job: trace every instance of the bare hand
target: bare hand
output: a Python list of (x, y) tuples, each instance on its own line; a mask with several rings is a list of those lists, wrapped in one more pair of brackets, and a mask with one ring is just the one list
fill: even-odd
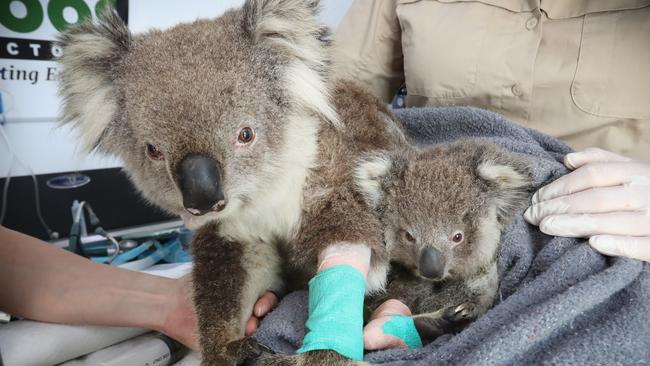
[(606, 255), (625, 256), (650, 262), (650, 164), (630, 159), (601, 149), (591, 148), (581, 152), (566, 154), (565, 165), (574, 171), (541, 188), (533, 197), (533, 203), (525, 213), (525, 220), (534, 225), (539, 225), (541, 231), (547, 234), (557, 236), (589, 238), (589, 244), (596, 250)]
[(250, 317), (246, 324), (245, 329), (245, 335), (250, 336), (256, 331), (262, 318), (278, 305), (278, 297), (272, 292), (267, 292), (258, 299), (253, 308), (253, 312)]
[(170, 305), (165, 322), (160, 331), (182, 343), (193, 350), (199, 351), (197, 332), (197, 319), (192, 300), (191, 291), (191, 275), (186, 275), (176, 281), (174, 288), (170, 289)]
[(386, 322), (390, 320), (393, 315), (398, 315), (411, 316), (411, 311), (405, 304), (395, 299), (389, 299), (380, 305), (372, 314), (368, 323), (364, 328), (363, 336), (364, 338), (364, 349), (369, 350), (376, 350), (392, 348), (409, 348), (402, 339), (383, 332), (382, 327)]

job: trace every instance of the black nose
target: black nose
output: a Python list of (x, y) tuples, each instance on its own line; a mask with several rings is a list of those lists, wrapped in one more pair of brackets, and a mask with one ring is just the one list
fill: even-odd
[(222, 189), (220, 173), (220, 166), (218, 162), (208, 157), (198, 154), (188, 154), (181, 160), (176, 169), (178, 184), (183, 196), (183, 204), (187, 211), (195, 215), (202, 215), (211, 211), (221, 211), (225, 206), (225, 198)]
[(434, 279), (440, 279), (444, 274), (445, 265), (445, 261), (444, 257), (441, 252), (434, 248), (429, 247), (422, 250), (420, 257), (420, 262), (419, 269), (421, 275), (427, 278)]

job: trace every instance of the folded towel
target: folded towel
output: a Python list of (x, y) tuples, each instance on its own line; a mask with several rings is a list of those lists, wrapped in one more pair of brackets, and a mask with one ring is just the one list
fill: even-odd
[[(503, 235), (499, 261), (501, 280), (498, 304), (486, 314), (457, 335), (446, 335), (421, 349), (398, 349), (366, 353), (365, 360), (371, 363), (384, 365), (507, 364), (607, 365), (612, 364), (650, 364), (650, 264), (624, 258), (607, 258), (593, 251), (584, 240), (548, 236), (518, 217)], [(510, 122), (498, 114), (474, 108), (451, 107), (447, 108), (415, 108), (396, 111), (397, 116), (416, 143), (422, 145), (449, 142), (468, 137), (482, 137), (514, 152), (526, 155), (532, 163), (536, 187), (540, 187), (567, 173), (561, 158), (572, 149), (556, 139)], [(256, 334), (258, 340), (277, 352), (292, 353), (299, 347), (306, 332), (304, 325), (307, 317), (307, 292), (301, 291), (290, 294), (282, 300), (278, 308), (266, 317)]]

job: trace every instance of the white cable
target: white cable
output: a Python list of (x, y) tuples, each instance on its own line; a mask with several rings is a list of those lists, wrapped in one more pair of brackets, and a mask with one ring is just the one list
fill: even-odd
[(86, 203), (86, 201), (81, 201), (79, 204), (74, 220), (75, 223), (80, 222), (82, 213), (83, 213), (83, 208)]
[(0, 213), (0, 225), (3, 222), (7, 205), (9, 182), (14, 161), (23, 166), (28, 171), (32, 178), (34, 185), (35, 207), (37, 217), (50, 238), (51, 239), (55, 239), (57, 235), (49, 227), (42, 216), (40, 204), (39, 186), (38, 181), (34, 172), (30, 166), (22, 161), (14, 152), (13, 148), (5, 131), (4, 126), (0, 128), (0, 132), (5, 142), (10, 153), (10, 163), (6, 181), (3, 190), (3, 198), (2, 209)]
[(6, 175), (6, 180), (4, 184), (2, 196), (2, 205), (0, 209), (0, 226), (4, 221), (7, 206), (8, 192), (9, 185), (11, 178), (11, 172), (13, 167), (14, 159), (14, 153), (8, 138), (4, 130), (4, 126), (0, 124), (0, 133), (6, 144), (6, 146), (9, 152), (9, 164)]

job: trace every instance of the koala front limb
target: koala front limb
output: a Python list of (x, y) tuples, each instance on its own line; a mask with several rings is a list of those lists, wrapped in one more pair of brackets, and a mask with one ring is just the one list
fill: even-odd
[(218, 233), (218, 224), (212, 223), (204, 226), (196, 232), (193, 243), (194, 268), (193, 272), (194, 288), (194, 300), (199, 322), (199, 341), (202, 351), (202, 365), (234, 365), (250, 356), (256, 356), (259, 352), (254, 341), (249, 338), (244, 338), (244, 326), (258, 297), (268, 289), (272, 289), (279, 284), (279, 276), (277, 254), (270, 252), (271, 247), (232, 241), (221, 237)]
[(303, 341), (303, 345), (297, 352), (302, 353), (317, 350), (333, 350), (353, 360), (363, 360), (363, 305), (365, 290), (365, 278), (359, 270), (350, 265), (340, 264), (320, 271), (309, 283), (309, 315), (306, 325), (309, 330)]
[[(299, 351), (304, 354), (320, 350), (333, 350), (353, 360), (363, 360), (363, 302), (371, 275), (377, 277), (376, 272), (381, 271), (382, 256), (376, 221), (354, 199), (338, 200), (336, 207), (332, 205), (323, 210), (314, 210), (305, 217), (309, 225), (309, 234), (297, 247), (312, 249), (302, 253), (304, 257), (307, 252), (315, 257), (312, 263), (316, 265), (316, 274), (309, 283), (309, 317), (306, 325), (309, 330)], [(323, 216), (331, 219), (324, 221)], [(331, 238), (340, 239), (333, 242)], [(314, 231), (320, 235), (313, 235)]]
[(352, 359), (359, 360), (363, 359), (362, 329), (363, 325), (363, 306), (366, 278), (370, 264), (371, 249), (364, 245), (343, 243), (329, 246), (320, 254), (319, 259), (318, 273), (309, 283), (309, 317), (306, 325), (309, 330), (299, 351), (301, 353), (316, 350), (330, 349)]

